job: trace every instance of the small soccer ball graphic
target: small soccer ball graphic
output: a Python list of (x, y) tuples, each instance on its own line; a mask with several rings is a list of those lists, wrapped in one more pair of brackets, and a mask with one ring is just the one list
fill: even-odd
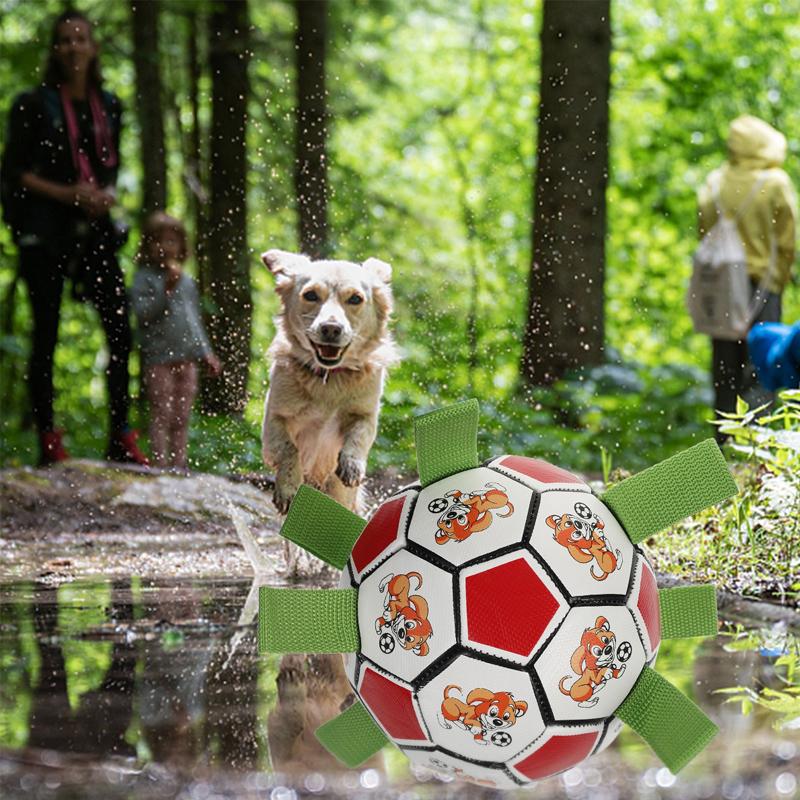
[(641, 735), (672, 773), (678, 772), (708, 744), (718, 730), (705, 713), (653, 669), (661, 639), (714, 635), (718, 626), (713, 585), (658, 588), (655, 575), (638, 544), (681, 519), (737, 493), (736, 486), (715, 441), (709, 439), (595, 495), (584, 479), (540, 459), (505, 454), (480, 465), (476, 454), (477, 403), (472, 401), (422, 416), (415, 423), (420, 483), (405, 488), (381, 504), (367, 522), (314, 489), (300, 487), (281, 534), (343, 572), (339, 589), (292, 589), (262, 586), (259, 593), (259, 648), (263, 653), (340, 652), (357, 700), (317, 730), (319, 741), (345, 765), (357, 767), (391, 741), (405, 753), (415, 768), (495, 788), (516, 788), (568, 769), (611, 744), (624, 723)]
[(645, 664), (655, 660), (660, 640), (659, 604), (654, 572), (609, 510), (579, 477), (541, 460), (504, 455), (480, 467), (463, 471), (424, 487), (410, 487), (380, 505), (353, 548), (341, 585), (357, 587), (361, 652), (345, 658), (349, 680), (375, 720), (416, 765), (497, 786), (520, 785), (567, 769), (604, 746), (615, 733), (613, 712), (631, 690)]

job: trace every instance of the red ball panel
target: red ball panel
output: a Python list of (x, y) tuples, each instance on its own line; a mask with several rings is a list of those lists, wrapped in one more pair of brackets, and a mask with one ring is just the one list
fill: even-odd
[(560, 603), (547, 586), (539, 577), (525, 558), (521, 557), (467, 576), (465, 582), (465, 596), (468, 640), (526, 657), (532, 654), (537, 644), (560, 608)]
[(539, 459), (510, 455), (502, 458), (492, 465), (510, 469), (532, 478), (544, 484), (559, 483), (572, 483), (584, 485), (583, 481), (572, 473), (566, 470)]
[(410, 741), (427, 741), (427, 737), (419, 723), (410, 688), (402, 685), (368, 667), (364, 667), (359, 689), (360, 697), (373, 713), (390, 737), (394, 739)]
[(657, 583), (654, 575), (648, 564), (643, 563), (640, 585), (637, 603), (637, 607), (643, 618), (650, 642), (651, 652), (656, 650), (661, 642), (660, 606)]
[(364, 529), (354, 545), (352, 552), (352, 562), (356, 573), (362, 573), (367, 566), (381, 555), (384, 551), (389, 549), (398, 537), (401, 518), (406, 500), (406, 495), (388, 501), (379, 507)]
[(591, 732), (572, 735), (553, 735), (543, 745), (520, 761), (513, 765), (514, 769), (530, 780), (537, 780), (563, 771), (575, 765), (584, 759), (590, 754), (598, 739), (598, 732)]

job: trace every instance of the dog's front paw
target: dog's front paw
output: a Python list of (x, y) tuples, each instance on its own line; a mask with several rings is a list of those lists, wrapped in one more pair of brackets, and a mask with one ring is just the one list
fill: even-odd
[(276, 476), (275, 485), (273, 493), (273, 503), (280, 514), (286, 514), (293, 499), (299, 488), (301, 481), (290, 475), (279, 475)]
[(340, 452), (337, 465), (336, 474), (345, 486), (350, 487), (358, 486), (362, 481), (365, 475), (365, 462), (361, 460), (345, 454), (344, 452)]

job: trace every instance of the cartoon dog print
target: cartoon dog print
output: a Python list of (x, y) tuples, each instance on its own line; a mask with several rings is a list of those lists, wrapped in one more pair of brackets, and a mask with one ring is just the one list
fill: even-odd
[(585, 629), (581, 637), (581, 643), (572, 655), (570, 663), (573, 671), (579, 676), (567, 690), (564, 684), (571, 676), (564, 676), (559, 683), (559, 688), (562, 693), (569, 696), (582, 707), (588, 708), (594, 706), (598, 701), (597, 693), (602, 690), (609, 680), (621, 677), (625, 670), (625, 663), (615, 665), (616, 637), (610, 630), (609, 620), (602, 616), (598, 616), (594, 627)]
[(550, 515), (546, 520), (547, 525), (553, 529), (553, 539), (566, 548), (572, 558), (581, 563), (595, 562), (602, 572), (596, 573), (594, 569), (595, 563), (590, 568), (590, 574), (596, 581), (605, 581), (612, 572), (622, 567), (622, 556), (618, 549), (612, 552), (604, 533), (604, 522), (583, 503), (576, 503), (575, 508), (576, 514)]
[(435, 536), (436, 543), (442, 545), (450, 541), (463, 541), (473, 534), (487, 529), (493, 521), (492, 512), (507, 507), (508, 511), (504, 514), (497, 513), (497, 517), (504, 518), (511, 516), (514, 512), (514, 507), (509, 500), (505, 487), (495, 483), (487, 483), (482, 491), (474, 491), (467, 494), (455, 489), (445, 494), (445, 498), (453, 498), (453, 503), (439, 518), (437, 522), (438, 529)]
[(384, 627), (388, 627), (401, 647), (423, 657), (429, 653), (428, 641), (433, 634), (432, 626), (428, 618), (429, 609), (427, 601), (419, 594), (410, 594), (412, 578), (416, 580), (416, 590), (422, 586), (422, 576), (417, 572), (410, 572), (406, 574), (390, 574), (381, 579), (378, 590), (385, 594), (383, 615), (375, 620), (376, 632), (380, 634)]
[(485, 745), (490, 743), (486, 738), (497, 731), (512, 727), (527, 711), (528, 705), (525, 701), (517, 700), (508, 692), (493, 692), (484, 688), (476, 688), (469, 692), (465, 702), (450, 695), (452, 689), (462, 692), (461, 687), (451, 684), (444, 689), (444, 698), (441, 706), (442, 718), (439, 723), (446, 729), (452, 728), (451, 723), (465, 730), (472, 731), (475, 743)]

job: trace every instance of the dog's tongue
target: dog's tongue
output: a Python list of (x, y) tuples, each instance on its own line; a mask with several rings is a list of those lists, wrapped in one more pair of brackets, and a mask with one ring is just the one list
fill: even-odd
[(340, 348), (336, 346), (328, 345), (319, 345), (319, 351), (321, 356), (326, 359), (335, 359), (339, 356)]

